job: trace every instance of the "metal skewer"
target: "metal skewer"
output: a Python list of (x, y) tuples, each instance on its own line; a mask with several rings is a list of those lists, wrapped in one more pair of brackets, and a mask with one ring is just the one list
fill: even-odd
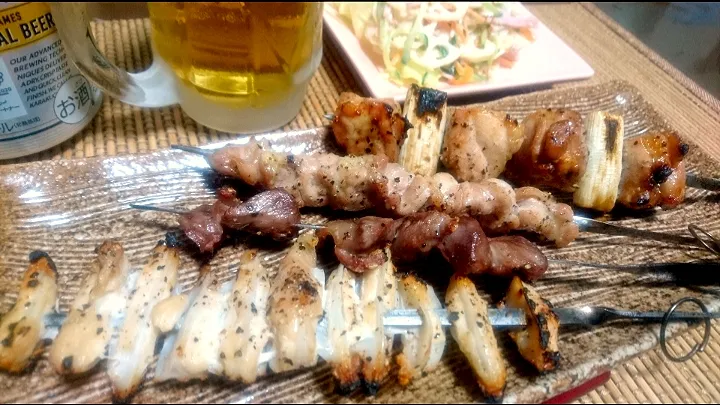
[[(661, 323), (660, 340), (661, 347), (665, 355), (672, 361), (680, 362), (690, 359), (695, 353), (703, 351), (709, 342), (710, 334), (710, 319), (720, 319), (720, 312), (709, 312), (706, 306), (699, 300), (695, 298), (687, 297), (675, 302), (668, 311), (631, 311), (599, 306), (590, 306), (559, 308), (553, 309), (561, 327), (583, 326), (588, 327), (598, 326), (617, 321), (626, 321), (646, 323)], [(703, 341), (695, 346), (688, 354), (678, 357), (671, 355), (667, 347), (666, 332), (669, 322), (697, 322), (704, 321), (706, 327)], [(395, 309), (385, 313), (383, 323), (390, 333), (401, 333), (421, 327), (423, 323), (423, 316), (415, 309)], [(488, 313), (490, 322), (495, 330), (512, 330), (521, 329), (527, 326), (527, 318), (525, 312), (520, 309), (505, 308), (501, 309), (489, 308)], [(50, 313), (45, 318), (45, 324), (48, 329), (59, 329), (67, 317), (66, 313)], [(445, 309), (434, 310), (444, 328), (451, 326), (453, 315)], [(687, 301), (697, 304), (702, 312), (676, 312), (677, 307)], [(317, 334), (328, 334), (328, 318), (324, 316), (318, 323)], [(270, 345), (263, 352), (260, 357), (260, 362), (270, 361), (275, 355)]]

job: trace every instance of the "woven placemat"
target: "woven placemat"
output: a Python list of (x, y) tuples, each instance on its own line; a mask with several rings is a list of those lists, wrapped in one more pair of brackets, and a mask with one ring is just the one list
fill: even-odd
[[(711, 156), (720, 157), (720, 102), (702, 89), (592, 5), (592, 4), (529, 5), (530, 10), (586, 60), (597, 73), (588, 83), (597, 83), (615, 79), (626, 80), (638, 88), (643, 95), (667, 120), (671, 127), (680, 128)], [(101, 110), (91, 124), (79, 134), (61, 145), (39, 154), (4, 162), (13, 163), (52, 159), (62, 159), (146, 152), (166, 148), (173, 143), (198, 145), (225, 140), (232, 136), (199, 126), (176, 107), (153, 109), (140, 109), (106, 97)], [(714, 322), (710, 344), (705, 351), (682, 365), (666, 361), (659, 348), (644, 354), (615, 369), (609, 382), (580, 399), (581, 403), (640, 402), (720, 402), (720, 324)], [(312, 80), (302, 110), (296, 119), (281, 130), (312, 128), (325, 124), (322, 114), (333, 110), (340, 93), (347, 90), (361, 92), (358, 83), (337, 49), (325, 38), (323, 62)], [(130, 71), (142, 71), (152, 60), (149, 44), (150, 26), (146, 19), (99, 21), (91, 26), (98, 46), (110, 60)], [(685, 352), (702, 338), (700, 330), (691, 330), (670, 341), (670, 347), (678, 352)], [(555, 86), (572, 86), (576, 83), (566, 83)]]

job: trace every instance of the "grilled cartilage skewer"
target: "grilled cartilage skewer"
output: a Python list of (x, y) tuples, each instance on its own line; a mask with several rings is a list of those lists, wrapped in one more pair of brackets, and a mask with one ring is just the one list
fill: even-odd
[(230, 380), (239, 380), (247, 384), (253, 383), (258, 376), (264, 375), (267, 371), (267, 362), (260, 362), (260, 357), (268, 342), (274, 339), (268, 320), (267, 312), (271, 286), (271, 280), (266, 268), (262, 264), (255, 249), (244, 253), (241, 258), (241, 263), (231, 295), (232, 302), (225, 323), (225, 333), (221, 347), (220, 358), (223, 368), (223, 375)]
[(506, 383), (506, 370), (488, 314), (488, 303), (478, 294), (475, 284), (466, 277), (455, 275), (451, 279), (445, 298), (451, 324), (450, 330), (453, 337), (474, 371), (479, 385), (485, 395), (494, 400), (500, 400), (503, 395)]
[(116, 330), (119, 317), (124, 316), (129, 291), (126, 287), (130, 266), (121, 243), (106, 241), (96, 249), (98, 255), (92, 262), (90, 272), (84, 280), (72, 305), (70, 312), (50, 350), (48, 360), (58, 374), (81, 374), (89, 371), (106, 357), (111, 337)]
[(42, 352), (45, 346), (46, 328), (44, 317), (52, 311), (56, 304), (57, 298), (57, 270), (51, 258), (46, 252), (35, 251), (29, 254), (30, 265), (24, 274), (17, 299), (13, 308), (0, 319), (0, 370), (16, 373), (22, 372), (29, 368)]
[(113, 387), (113, 397), (117, 400), (125, 400), (136, 391), (142, 382), (146, 371), (153, 359), (155, 346), (160, 331), (152, 324), (152, 313), (154, 305), (170, 296), (175, 287), (178, 275), (179, 260), (178, 249), (173, 245), (175, 241), (168, 237), (168, 241), (159, 242), (153, 251), (146, 265), (144, 266), (128, 302), (125, 319), (119, 333), (115, 347), (111, 347), (107, 368), (107, 372)]

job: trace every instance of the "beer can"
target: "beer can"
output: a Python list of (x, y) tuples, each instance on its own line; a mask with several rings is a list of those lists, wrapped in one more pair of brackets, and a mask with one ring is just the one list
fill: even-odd
[(68, 139), (82, 130), (93, 118), (101, 106), (102, 92), (81, 75), (64, 51), (48, 4), (43, 2), (31, 3), (16, 3), (0, 2), (0, 160), (20, 157), (48, 149)]

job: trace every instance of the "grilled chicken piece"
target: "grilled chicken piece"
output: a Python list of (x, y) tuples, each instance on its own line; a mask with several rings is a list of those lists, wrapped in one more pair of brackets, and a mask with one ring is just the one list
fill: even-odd
[(524, 135), (524, 140), (519, 150), (507, 164), (505, 176), (517, 185), (523, 185), (540, 187), (545, 186), (566, 191), (573, 191), (585, 169), (587, 160), (587, 147), (585, 140), (583, 122), (579, 113), (571, 110), (555, 109), (537, 110), (525, 118), (522, 124)]
[(270, 369), (277, 373), (295, 369), (314, 366), (317, 362), (317, 351), (316, 332), (318, 323), (323, 315), (323, 292), (325, 279), (323, 270), (317, 267), (316, 247), (318, 240), (314, 233), (309, 232), (301, 235), (280, 262), (278, 272), (271, 284), (271, 289), (268, 316), (274, 338), (275, 356), (270, 363)]
[(124, 315), (129, 291), (126, 287), (130, 266), (121, 244), (107, 241), (97, 248), (98, 257), (93, 261), (89, 274), (82, 283), (80, 290), (73, 303), (70, 312), (53, 344), (49, 354), (50, 365), (60, 374), (81, 374), (93, 369), (106, 355), (111, 338), (118, 325), (119, 319)]
[(675, 132), (656, 132), (645, 135), (631, 138), (624, 140), (622, 177), (620, 183), (618, 201), (621, 204), (632, 209), (647, 209), (655, 207), (671, 208), (677, 206), (684, 200), (686, 183), (685, 165), (683, 160), (689, 149), (688, 145), (683, 142)]
[(505, 169), (506, 164), (519, 149), (524, 139), (522, 129), (516, 120), (511, 119), (509, 115), (499, 112), (486, 110), (480, 107), (457, 107), (453, 113), (446, 134), (442, 152), (442, 162), (451, 174), (460, 181), (471, 181), (476, 182), (490, 178), (497, 178)]
[[(453, 216), (469, 215), (476, 218), (486, 230), (501, 232), (512, 230), (525, 230), (530, 232), (561, 231), (541, 235), (551, 240), (560, 239), (559, 245), (563, 246), (576, 237), (578, 230), (577, 225), (561, 216), (550, 216), (549, 221), (559, 221), (552, 227), (540, 226), (536, 223), (523, 223), (519, 216), (520, 212), (514, 189), (502, 180), (490, 179), (480, 182), (468, 182), (458, 183), (449, 173), (439, 173), (431, 177), (411, 174), (398, 164), (390, 163), (383, 156), (341, 157), (331, 154), (301, 155), (290, 155), (266, 151), (257, 143), (251, 142), (242, 146), (229, 146), (213, 153), (208, 159), (211, 166), (221, 174), (236, 177), (253, 186), (265, 188), (281, 188), (293, 195), (298, 206), (329, 207), (346, 211), (358, 211), (372, 208), (385, 216), (405, 216), (418, 212), (431, 210), (444, 212)], [(568, 212), (572, 212), (569, 206), (544, 197), (528, 209), (556, 210), (562, 207)]]
[(527, 319), (527, 326), (523, 330), (509, 332), (510, 336), (517, 344), (520, 354), (535, 367), (538, 371), (543, 372), (554, 370), (560, 361), (560, 355), (558, 346), (559, 324), (558, 318), (552, 310), (552, 304), (541, 297), (533, 287), (523, 282), (516, 276), (511, 283), (505, 298), (498, 306), (501, 308), (505, 307), (521, 309), (525, 311)]
[(44, 317), (53, 311), (57, 298), (57, 271), (54, 263), (47, 253), (39, 251), (33, 251), (29, 256), (30, 265), (24, 274), (16, 302), (12, 309), (0, 319), (0, 369), (12, 373), (20, 373), (28, 369), (42, 352), (45, 346), (43, 342), (46, 333)]
[(519, 220), (523, 229), (536, 233), (555, 243), (556, 247), (564, 247), (576, 239), (579, 233), (579, 228), (574, 221), (572, 208), (566, 204), (556, 202), (550, 193), (545, 192), (533, 187), (523, 187), (516, 190)]
[(267, 317), (267, 313), (271, 284), (267, 269), (263, 265), (255, 250), (244, 252), (241, 258), (241, 263), (231, 295), (230, 309), (226, 318), (225, 335), (221, 345), (220, 360), (222, 364), (224, 376), (231, 380), (239, 380), (247, 384), (253, 383), (257, 377), (263, 375), (267, 370), (267, 364), (258, 362), (260, 355), (267, 344), (273, 337)]
[(500, 353), (498, 345), (488, 313), (488, 304), (478, 293), (474, 283), (465, 277), (456, 275), (451, 278), (445, 299), (452, 324), (450, 330), (460, 349), (466, 357), (475, 373), (479, 385), (485, 395), (495, 401), (501, 401), (506, 383), (506, 370), (504, 360)]
[(419, 376), (424, 372), (429, 372), (435, 369), (441, 358), (445, 348), (446, 336), (435, 310), (442, 307), (433, 289), (422, 281), (409, 274), (398, 282), (398, 290), (400, 298), (400, 308), (411, 308), (416, 309), (423, 319), (423, 324), (419, 329), (409, 330), (401, 334), (402, 352), (395, 357), (400, 368), (397, 381), (403, 386), (409, 384), (411, 380)]
[(393, 162), (397, 161), (400, 150), (410, 126), (401, 113), (401, 106), (392, 99), (382, 100), (361, 97), (351, 92), (343, 92), (340, 96), (332, 124), (332, 131), (336, 141), (348, 155), (361, 155), (370, 154), (387, 156), (389, 160)]
[(146, 265), (144, 266), (128, 302), (125, 320), (121, 328), (115, 347), (111, 347), (107, 371), (113, 387), (113, 395), (116, 400), (125, 400), (136, 391), (141, 384), (146, 371), (153, 359), (155, 346), (159, 331), (152, 323), (152, 310), (155, 305), (169, 296), (175, 287), (178, 275), (179, 259), (177, 248), (173, 246), (173, 241), (159, 243), (153, 250)]
[(181, 326), (175, 336), (166, 337), (160, 356), (155, 376), (155, 381), (176, 380), (182, 382), (196, 379), (203, 380), (207, 378), (209, 374), (219, 375), (223, 372), (220, 360), (220, 346), (229, 305), (228, 301), (231, 283), (221, 284), (215, 272), (208, 272), (202, 275), (199, 288), (189, 298), (190, 305), (180, 321)]

